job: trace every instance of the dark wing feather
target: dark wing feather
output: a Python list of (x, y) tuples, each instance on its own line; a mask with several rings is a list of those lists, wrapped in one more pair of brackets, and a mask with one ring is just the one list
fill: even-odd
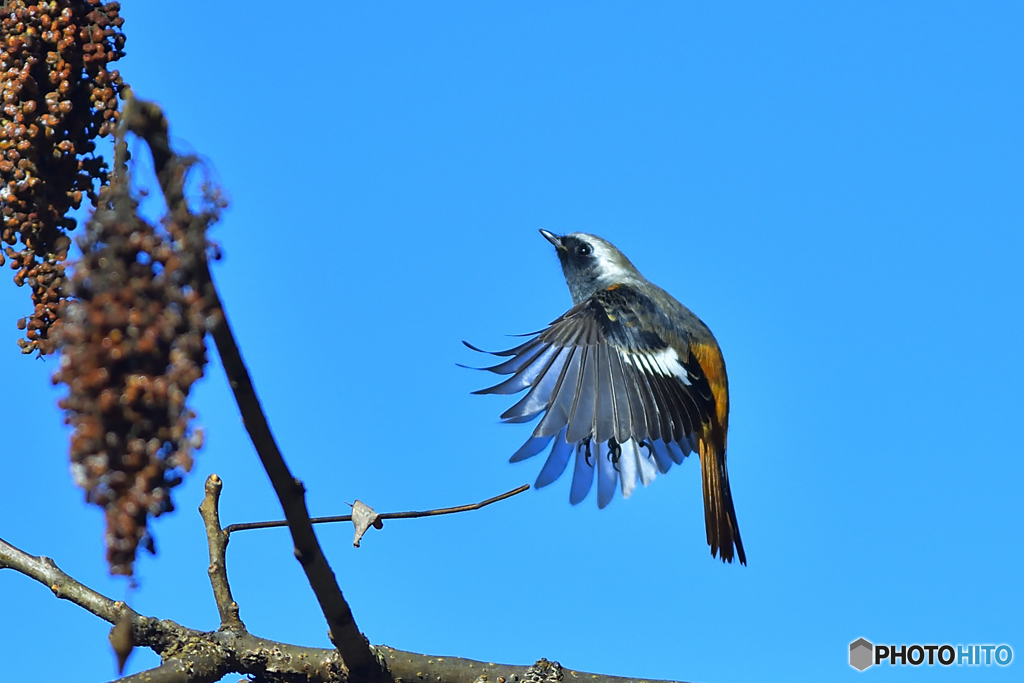
[[(552, 345), (548, 345), (530, 358), (529, 362), (524, 362), (516, 369), (511, 377), (496, 385), (472, 393), (477, 394), (501, 394), (505, 395), (514, 394), (532, 386), (541, 375), (547, 372), (551, 362), (560, 349)], [(517, 357), (508, 362), (510, 363), (519, 359)]]
[(517, 372), (524, 366), (532, 362), (545, 348), (542, 342), (538, 339), (534, 339), (523, 346), (522, 352), (514, 356), (508, 360), (496, 365), (479, 369), (489, 371), (498, 374), (512, 374)]
[(553, 434), (565, 428), (568, 423), (578, 389), (581, 369), (581, 360), (586, 354), (586, 347), (573, 347), (571, 351), (571, 357), (566, 365), (560, 385), (555, 392), (545, 415), (535, 431), (536, 435)]
[(597, 377), (597, 367), (598, 363), (596, 347), (587, 346), (583, 350), (584, 354), (581, 360), (582, 365), (575, 399), (572, 408), (566, 438), (569, 442), (575, 443), (592, 437), (594, 429), (594, 419), (596, 399)]
[(566, 442), (564, 438), (564, 430), (555, 436), (555, 442), (551, 449), (549, 456), (537, 478), (535, 484), (536, 488), (541, 488), (548, 485), (560, 477), (566, 468), (573, 451), (573, 445)]
[(584, 500), (592, 485), (594, 476), (594, 468), (593, 464), (596, 453), (592, 453), (588, 459), (586, 449), (581, 446), (577, 446), (576, 451), (576, 460), (570, 492), (570, 503), (575, 505)]
[(594, 347), (596, 359), (597, 382), (595, 416), (596, 426), (593, 433), (593, 438), (602, 444), (615, 436), (616, 432), (616, 414), (611, 372), (611, 355), (616, 352), (607, 344), (599, 344)]
[(613, 497), (617, 482), (618, 472), (609, 452), (607, 444), (598, 443), (595, 454), (596, 460), (598, 488), (598, 508), (605, 508)]
[(510, 462), (518, 462), (532, 457), (540, 453), (551, 442), (552, 436), (534, 436), (529, 439), (510, 458)]
[[(542, 361), (545, 354), (534, 363), (543, 365), (524, 387), (531, 386), (530, 390), (525, 397), (501, 416), (503, 420), (514, 422), (527, 421), (547, 409), (552, 394), (556, 388), (561, 376), (571, 349), (552, 347), (555, 351), (547, 362)], [(517, 375), (501, 384), (505, 384), (521, 376)], [(533, 365), (523, 371), (524, 375), (533, 369)]]
[(646, 382), (651, 396), (651, 400), (656, 407), (657, 425), (651, 425), (661, 439), (667, 442), (673, 440), (675, 427), (680, 421), (678, 408), (664, 384), (661, 375), (655, 371), (644, 354), (635, 354), (634, 361), (639, 367), (638, 372)]
[(620, 353), (614, 352), (609, 354), (609, 359), (611, 366), (612, 397), (614, 404), (616, 427), (614, 437), (618, 443), (625, 443), (633, 439), (640, 441), (646, 438), (646, 426), (642, 414), (637, 416), (637, 420), (633, 420), (631, 406), (634, 402), (627, 388), (627, 382), (625, 364)]

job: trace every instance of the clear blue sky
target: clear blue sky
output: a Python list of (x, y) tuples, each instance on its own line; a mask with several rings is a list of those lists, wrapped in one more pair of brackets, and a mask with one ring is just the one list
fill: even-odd
[[(692, 3), (302, 3), (127, 4), (124, 74), (138, 93), (165, 106), (178, 145), (206, 156), (233, 203), (214, 234), (227, 256), (214, 272), (276, 435), (295, 472), (306, 481), (313, 514), (339, 514), (357, 498), (384, 512), (474, 502), (535, 479), (542, 462), (507, 463), (530, 429), (497, 423), (507, 400), (469, 395), (491, 378), (455, 366), (480, 362), (460, 341), (496, 348), (560, 315), (570, 304), (553, 251), (536, 230), (594, 232), (616, 243), (644, 273), (702, 316), (722, 343), (731, 382), (730, 475), (750, 566), (722, 566), (705, 546), (698, 463), (692, 460), (606, 510), (568, 504), (568, 480), (464, 516), (390, 523), (354, 550), (349, 527), (321, 528), (320, 536), (358, 622), (371, 641), (414, 651), (514, 663), (546, 657), (589, 672), (718, 682), (934, 678), (943, 671), (877, 668), (860, 675), (846, 664), (849, 642), (1009, 643), (1017, 653), (1011, 668), (960, 669), (957, 680), (1011, 680), (1024, 667), (1022, 386), (1024, 382), (1024, 67), (1024, 9), (1016, 3), (742, 3), (711, 9)], [(0, 535), (31, 553), (51, 555), (67, 572), (113, 597), (125, 597), (125, 584), (104, 574), (101, 511), (84, 508), (67, 472), (65, 431), (48, 378), (57, 364), (19, 356), (13, 320), (29, 310), (27, 291), (13, 289), (7, 268), (0, 284), (5, 485), (0, 502)], [(143, 557), (131, 603), (140, 612), (211, 630), (217, 626), (198, 505), (207, 474), (224, 477), (224, 523), (278, 518), (280, 508), (245, 436), (220, 368), (213, 364), (193, 398), (208, 439), (190, 479), (175, 493), (179, 511), (155, 523), (158, 557)], [(34, 677), (40, 664), (91, 681), (114, 675), (104, 624), (14, 572), (0, 572), (0, 660), (10, 681)], [(243, 619), (255, 634), (283, 641), (326, 646), (326, 628), (282, 530), (233, 537), (228, 567)], [(139, 651), (131, 669), (154, 666), (156, 656)]]

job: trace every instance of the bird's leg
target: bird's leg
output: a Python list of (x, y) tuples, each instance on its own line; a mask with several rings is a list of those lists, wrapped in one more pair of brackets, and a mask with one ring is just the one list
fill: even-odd
[(590, 460), (591, 458), (591, 443), (589, 437), (583, 441), (579, 442), (577, 446), (577, 455), (581, 450), (585, 450), (585, 460), (588, 466), (593, 467), (593, 465)]
[(609, 457), (614, 467), (618, 472), (618, 463), (621, 456), (621, 446), (614, 438), (608, 440), (607, 445), (609, 449)]
[(646, 458), (650, 459), (653, 458), (653, 443), (648, 439), (639, 442), (639, 445), (647, 450)]

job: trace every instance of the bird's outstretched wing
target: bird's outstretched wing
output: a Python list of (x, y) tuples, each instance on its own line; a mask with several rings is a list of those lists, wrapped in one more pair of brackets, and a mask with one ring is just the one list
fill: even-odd
[(638, 480), (646, 486), (658, 471), (664, 473), (693, 450), (716, 414), (715, 398), (697, 356), (689, 351), (691, 340), (671, 323), (647, 297), (627, 284), (604, 290), (576, 306), (520, 346), (493, 354), (508, 359), (485, 370), (511, 377), (476, 394), (512, 394), (527, 390), (526, 395), (501, 416), (507, 422), (527, 422), (543, 414), (530, 439), (511, 457), (514, 462), (539, 454), (554, 439), (549, 456), (536, 485), (547, 485), (560, 476), (574, 451), (577, 455), (570, 500), (575, 504), (584, 498), (591, 487), (595, 468), (598, 474), (598, 505), (603, 508), (611, 499), (618, 479), (624, 496), (630, 495)]
[[(519, 346), (493, 354), (508, 359), (485, 370), (511, 377), (476, 394), (513, 394), (526, 390), (526, 395), (501, 416), (506, 422), (526, 422), (543, 415), (531, 437), (510, 459), (515, 462), (537, 455), (554, 441), (535, 485), (545, 487), (563, 474), (573, 454), (577, 455), (569, 499), (575, 505), (587, 496), (597, 471), (598, 505), (603, 508), (612, 500), (617, 481), (625, 498), (631, 494), (638, 481), (645, 485), (696, 449), (701, 458), (707, 540), (712, 553), (731, 563), (735, 553), (742, 564), (746, 563), (729, 486), (725, 455), (728, 412), (728, 392), (724, 364), (716, 343), (707, 328), (681, 304), (671, 317), (645, 295), (627, 284), (604, 289), (573, 308)], [(673, 321), (688, 315), (687, 326)]]

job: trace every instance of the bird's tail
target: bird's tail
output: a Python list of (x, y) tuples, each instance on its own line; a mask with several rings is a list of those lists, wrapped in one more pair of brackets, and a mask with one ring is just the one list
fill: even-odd
[(702, 470), (702, 480), (707, 540), (710, 547), (712, 556), (720, 555), (723, 562), (733, 562), (734, 551), (741, 564), (746, 565), (746, 559), (739, 531), (729, 483), (724, 448), (718, 447), (719, 440), (706, 432), (704, 438), (700, 439), (699, 452)]

